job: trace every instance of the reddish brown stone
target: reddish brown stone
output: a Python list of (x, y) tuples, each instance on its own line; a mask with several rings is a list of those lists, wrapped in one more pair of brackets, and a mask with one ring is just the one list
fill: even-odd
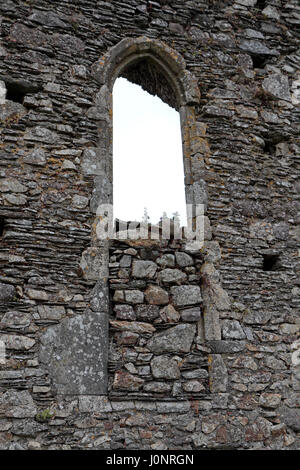
[(140, 432), (140, 437), (143, 439), (151, 439), (152, 437), (152, 432), (150, 431), (142, 430), (138, 431)]
[(216, 441), (220, 443), (226, 443), (228, 441), (228, 437), (227, 430), (225, 426), (221, 426), (217, 429), (216, 434)]
[(115, 336), (116, 340), (119, 345), (132, 345), (136, 344), (137, 341), (139, 337), (140, 336), (136, 333), (131, 332), (127, 331), (123, 331)]
[(145, 292), (145, 296), (148, 303), (156, 305), (163, 305), (168, 304), (169, 298), (169, 296), (167, 292), (163, 289), (158, 286), (152, 285), (150, 285)]
[(254, 395), (248, 394), (243, 395), (243, 396), (236, 399), (237, 405), (238, 408), (248, 410), (252, 410), (257, 408), (258, 403)]
[(123, 390), (134, 391), (139, 390), (142, 386), (144, 382), (144, 380), (138, 377), (126, 372), (120, 370), (115, 373), (113, 385), (113, 389), (118, 390)]

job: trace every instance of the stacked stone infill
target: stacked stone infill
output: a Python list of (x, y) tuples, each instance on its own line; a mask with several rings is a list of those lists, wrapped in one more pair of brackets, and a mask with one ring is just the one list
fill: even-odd
[(184, 244), (179, 241), (164, 241), (153, 243), (145, 240), (134, 244), (114, 241), (110, 250), (110, 273), (109, 280), (111, 297), (110, 328), (110, 352), (109, 361), (110, 379), (109, 392), (111, 397), (122, 396), (152, 399), (160, 397), (171, 397), (184, 400), (188, 397), (202, 397), (208, 395), (208, 367), (207, 350), (202, 343), (202, 300), (200, 286), (200, 268), (203, 263), (201, 252), (194, 254), (185, 252)]

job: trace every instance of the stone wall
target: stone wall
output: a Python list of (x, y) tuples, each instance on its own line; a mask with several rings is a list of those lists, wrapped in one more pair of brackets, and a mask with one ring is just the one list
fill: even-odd
[(112, 300), (112, 308), (110, 324), (111, 348), (109, 362), (112, 378), (109, 390), (110, 397), (122, 397), (149, 400), (174, 397), (181, 399), (205, 397), (208, 393), (208, 368), (207, 349), (203, 348), (203, 323), (202, 300), (200, 288), (200, 268), (203, 263), (202, 254), (198, 252), (191, 254), (187, 253), (181, 243), (174, 241), (151, 245), (148, 240), (138, 246), (131, 242), (129, 247), (125, 243), (115, 242), (111, 248), (110, 265), (110, 288)]
[[(230, 448), (287, 449), (298, 448), (299, 414), (299, 201), (299, 46), (296, 34), (300, 10), (295, 0), (163, 1), (86, 1), (44, 0), (35, 1), (7, 0), (0, 4), (0, 334), (6, 348), (4, 360), (0, 358), (0, 446), (4, 449), (176, 449)], [(140, 319), (139, 307), (125, 309), (122, 296), (108, 301), (107, 283), (109, 258), (91, 244), (96, 198), (110, 192), (109, 165), (99, 157), (98, 148), (107, 149), (110, 138), (96, 108), (99, 85), (92, 70), (95, 63), (122, 40), (141, 36), (160, 41), (182, 56), (187, 71), (195, 77), (202, 96), (194, 111), (198, 131), (190, 158), (190, 180), (205, 202), (211, 225), (207, 230), (205, 247), (193, 259), (201, 259), (199, 284), (189, 277), (188, 287), (201, 285), (201, 318), (189, 352), (170, 354), (178, 378), (155, 378), (155, 361), (165, 354), (147, 348), (156, 336), (162, 339), (168, 330), (187, 324), (192, 330), (197, 322), (182, 316), (185, 309), (159, 306), (159, 315), (151, 322)], [(165, 98), (165, 86), (159, 90), (146, 80), (144, 67), (127, 70), (129, 78)], [(201, 381), (185, 375), (197, 369), (209, 372), (201, 392), (183, 390), (189, 381)], [(115, 387), (127, 373), (144, 382), (137, 392)], [(141, 247), (129, 247), (137, 251), (134, 260), (158, 262), (151, 249), (144, 258)], [(189, 354), (208, 360), (197, 367), (180, 364)], [(132, 331), (133, 322), (150, 324), (151, 333)], [(135, 347), (150, 350), (137, 353), (149, 355), (143, 366), (132, 353)], [(158, 263), (156, 273), (178, 269), (182, 277), (198, 275), (175, 267), (163, 269)], [(146, 385), (163, 382), (165, 392), (148, 391)], [(173, 296), (177, 286), (161, 281), (161, 287)], [(110, 263), (117, 263), (126, 246), (112, 247), (119, 251)], [(115, 346), (107, 359), (105, 353), (109, 336)], [(82, 349), (82, 361), (72, 362), (73, 353)], [(177, 326), (166, 325), (171, 314), (180, 321)], [(158, 286), (158, 278), (136, 280)], [(173, 245), (168, 254), (186, 251)], [(111, 265), (111, 281), (119, 278)], [(131, 356), (119, 359), (121, 348)], [(120, 325), (130, 321), (129, 332)], [(130, 313), (137, 319), (119, 318)], [(150, 289), (145, 285), (128, 291)], [(136, 339), (134, 346), (121, 344)], [(109, 315), (112, 322), (108, 333), (107, 322)]]

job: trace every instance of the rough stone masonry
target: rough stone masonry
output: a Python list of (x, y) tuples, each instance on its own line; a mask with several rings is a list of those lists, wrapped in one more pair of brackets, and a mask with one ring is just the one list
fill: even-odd
[[(0, 449), (23, 449), (299, 449), (299, 254), (299, 103), (300, 99), (299, 38), (300, 9), (297, 0), (122, 1), (78, 0), (4, 0), (0, 6), (0, 353)], [(180, 110), (184, 151), (186, 196), (206, 205), (205, 244), (199, 251), (191, 251), (183, 241), (134, 242), (101, 242), (94, 237), (98, 202), (109, 202), (112, 187), (110, 87), (119, 73)]]

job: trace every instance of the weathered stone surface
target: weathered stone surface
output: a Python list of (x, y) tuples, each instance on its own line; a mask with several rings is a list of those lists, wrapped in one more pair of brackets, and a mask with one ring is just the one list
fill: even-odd
[(274, 7), (270, 5), (267, 6), (267, 7), (263, 9), (262, 14), (268, 18), (275, 19), (275, 20), (279, 20), (280, 19), (280, 15), (277, 9)]
[(228, 381), (228, 375), (226, 366), (222, 357), (220, 354), (212, 354), (209, 359), (209, 383), (210, 389), (212, 393), (222, 393), (227, 391)]
[(15, 287), (12, 285), (4, 283), (0, 283), (0, 300), (4, 302), (4, 301), (8, 301), (13, 300), (14, 296), (15, 298), (16, 292)]
[(29, 164), (39, 166), (45, 166), (47, 162), (47, 160), (45, 152), (42, 148), (37, 148), (24, 157), (23, 162)]
[(173, 301), (176, 306), (180, 306), (191, 305), (196, 304), (201, 302), (202, 300), (201, 294), (199, 286), (189, 285), (183, 285), (181, 286), (177, 286), (171, 287), (171, 293), (173, 297)]
[(180, 267), (184, 267), (193, 265), (193, 260), (191, 256), (186, 253), (182, 252), (176, 252), (175, 254), (176, 262)]
[(150, 279), (154, 278), (157, 269), (157, 265), (153, 262), (152, 261), (134, 260), (132, 269), (132, 273), (133, 277), (140, 278), (145, 278)]
[(0, 121), (16, 120), (20, 118), (26, 114), (26, 108), (22, 105), (18, 103), (11, 101), (6, 100), (4, 104), (1, 105), (0, 110)]
[(281, 401), (281, 395), (279, 394), (266, 393), (262, 393), (260, 396), (259, 401), (260, 405), (265, 408), (276, 408), (280, 405)]
[(125, 331), (130, 331), (141, 334), (146, 333), (152, 333), (157, 330), (151, 325), (152, 324), (142, 322), (130, 321), (132, 322), (124, 321), (110, 321), (111, 326), (116, 329)]
[(158, 258), (157, 258), (156, 262), (163, 268), (167, 268), (168, 267), (170, 268), (175, 267), (175, 258), (173, 254), (164, 254), (164, 255)]
[(47, 426), (32, 420), (23, 422), (25, 421), (21, 421), (15, 422), (15, 423), (12, 428), (11, 431), (14, 435), (25, 437), (34, 437), (39, 433), (47, 430)]
[(159, 354), (167, 352), (189, 352), (193, 341), (196, 330), (195, 325), (189, 324), (181, 324), (170, 328), (164, 332), (155, 334), (150, 341), (146, 344), (148, 348), (155, 353)]
[(198, 321), (200, 320), (201, 316), (201, 312), (200, 307), (193, 307), (195, 308), (191, 308), (183, 310), (180, 314), (183, 321), (193, 322)]
[(82, 270), (84, 278), (88, 280), (93, 280), (97, 281), (106, 277), (107, 275), (108, 256), (105, 249), (101, 249), (93, 247), (90, 247), (83, 252), (81, 257), (80, 266)]
[(15, 311), (10, 311), (6, 312), (2, 319), (1, 318), (0, 325), (1, 329), (7, 329), (5, 328), (14, 329), (23, 329), (29, 326), (30, 324), (30, 317), (28, 313), (21, 312)]
[(105, 394), (107, 389), (107, 379), (108, 321), (106, 312), (86, 312), (85, 314), (63, 319), (60, 324), (46, 328), (48, 329), (40, 337), (41, 345), (39, 357), (41, 362), (47, 370), (59, 394)]
[(1, 105), (5, 104), (5, 100), (7, 91), (6, 89), (5, 82), (1, 80), (0, 81), (0, 105)]
[(187, 279), (187, 275), (181, 271), (177, 269), (165, 269), (161, 271), (160, 272), (158, 276), (160, 280), (164, 283), (173, 283), (182, 282), (186, 280)]
[(110, 412), (112, 409), (111, 405), (109, 401), (106, 396), (89, 396), (81, 395), (79, 398), (79, 411), (83, 413), (97, 413)]
[(46, 128), (40, 126), (36, 126), (36, 127), (27, 130), (24, 135), (24, 139), (26, 140), (45, 143), (52, 144), (56, 143), (58, 140), (58, 135), (54, 132)]
[(284, 407), (280, 408), (280, 413), (282, 420), (287, 426), (291, 427), (294, 431), (299, 432), (300, 428), (300, 409), (298, 408), (290, 408), (286, 406), (282, 406)]
[(1, 339), (4, 343), (7, 349), (17, 350), (21, 351), (24, 350), (28, 350), (32, 348), (35, 344), (35, 340), (31, 338), (25, 336), (15, 335), (1, 335), (0, 337)]
[(124, 290), (125, 300), (127, 302), (133, 304), (138, 304), (143, 303), (144, 299), (144, 293), (138, 290), (126, 290), (125, 292)]
[(187, 379), (206, 379), (208, 376), (208, 372), (204, 369), (194, 369), (190, 371), (184, 371), (182, 372), (182, 376)]
[(273, 74), (263, 80), (262, 87), (265, 92), (275, 98), (290, 101), (291, 97), (290, 97), (288, 77), (284, 75), (280, 74)]
[(134, 311), (132, 306), (130, 305), (122, 304), (124, 305), (116, 305), (114, 306), (114, 310), (116, 314), (116, 318), (119, 320), (134, 320), (136, 319), (136, 315)]
[(247, 311), (244, 315), (243, 317), (243, 321), (247, 324), (261, 324), (263, 325), (267, 323), (270, 319), (272, 315), (272, 312), (264, 311), (256, 311), (252, 312)]
[(222, 334), (224, 339), (226, 340), (237, 339), (241, 340), (246, 338), (246, 336), (239, 322), (235, 320), (224, 320), (222, 324)]
[(25, 391), (21, 391), (9, 390), (1, 395), (0, 396), (0, 415), (2, 416), (16, 418), (31, 418), (36, 416), (37, 410), (36, 406), (29, 392), (24, 390)]
[(151, 285), (146, 289), (145, 293), (145, 297), (148, 303), (156, 305), (164, 305), (168, 303), (169, 301), (169, 297), (168, 292), (158, 286), (154, 285)]
[(27, 187), (22, 184), (16, 180), (11, 178), (5, 178), (0, 180), (0, 192), (8, 192), (19, 193), (23, 193), (27, 191)]
[(171, 388), (171, 386), (169, 383), (161, 382), (149, 382), (144, 385), (144, 387), (143, 387), (146, 392), (163, 393), (170, 392)]
[(180, 315), (171, 304), (169, 304), (161, 309), (159, 315), (163, 322), (168, 323), (177, 323), (180, 319)]
[(131, 260), (132, 260), (131, 256), (127, 255), (123, 255), (120, 261), (120, 267), (126, 268), (131, 266)]
[(89, 199), (83, 196), (77, 195), (75, 195), (72, 199), (72, 204), (75, 208), (82, 209), (88, 206)]
[(27, 294), (30, 299), (35, 300), (47, 301), (49, 297), (46, 291), (29, 288), (27, 290)]
[(137, 305), (136, 310), (136, 314), (138, 319), (140, 320), (152, 322), (154, 320), (159, 316), (159, 306), (155, 305)]
[(100, 157), (100, 153), (98, 149), (96, 148), (88, 148), (83, 151), (81, 165), (83, 173), (87, 175), (102, 175), (104, 171), (103, 162)]
[(271, 423), (267, 420), (265, 418), (259, 417), (254, 423), (246, 427), (245, 434), (245, 440), (251, 442), (262, 441), (270, 436), (271, 432)]
[(50, 307), (46, 305), (39, 305), (38, 308), (38, 312), (41, 318), (42, 319), (57, 320), (57, 321), (61, 319), (65, 314), (65, 307), (61, 306)]
[(123, 371), (117, 371), (115, 374), (114, 378), (113, 387), (115, 390), (122, 390), (135, 391), (140, 389), (144, 383), (144, 380), (138, 377)]
[(6, 194), (4, 196), (4, 200), (10, 204), (13, 205), (19, 206), (23, 206), (25, 205), (27, 201), (27, 197), (24, 195)]
[(204, 392), (205, 388), (201, 382), (197, 380), (188, 380), (183, 384), (183, 388), (185, 392), (194, 393)]
[(163, 355), (161, 356), (157, 356), (152, 359), (151, 364), (152, 373), (155, 379), (178, 379), (180, 376), (180, 372), (177, 361), (174, 358)]
[(120, 345), (124, 345), (131, 346), (136, 344), (139, 338), (139, 334), (131, 330), (132, 331), (123, 331), (115, 336), (116, 340), (116, 342)]

